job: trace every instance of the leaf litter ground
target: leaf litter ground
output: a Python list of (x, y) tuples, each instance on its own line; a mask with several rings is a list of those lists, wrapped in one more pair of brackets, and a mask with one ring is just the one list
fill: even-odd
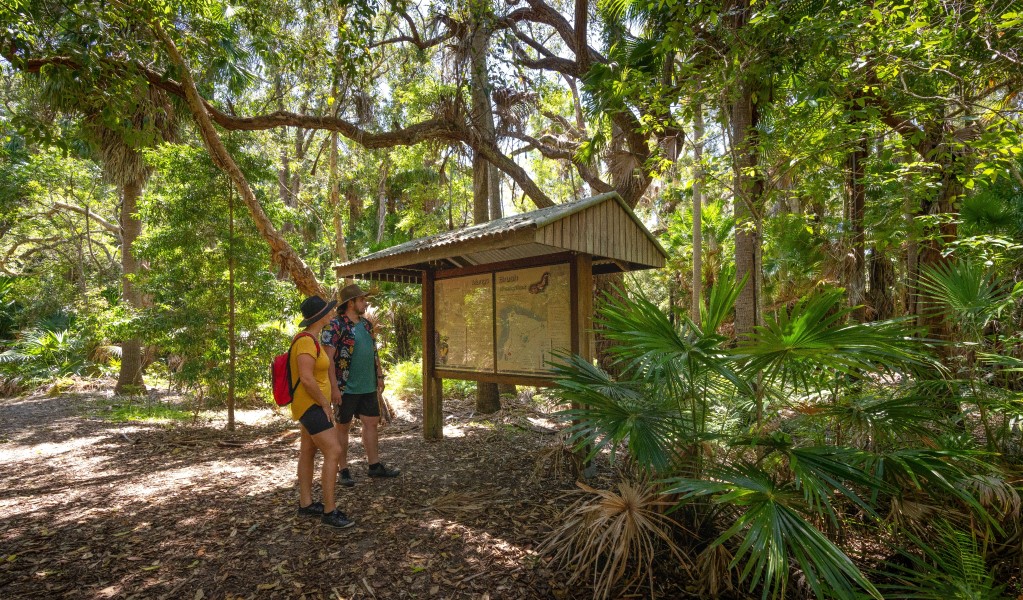
[[(0, 596), (7, 598), (446, 598), (587, 598), (589, 590), (567, 589), (534, 550), (555, 523), (575, 480), (570, 469), (551, 469), (556, 427), (545, 408), (525, 395), (503, 398), (505, 407), (494, 416), (473, 415), (472, 401), (445, 400), (445, 440), (436, 443), (422, 440), (419, 408), (397, 406), (399, 418), (381, 431), (382, 459), (404, 472), (394, 480), (369, 479), (358, 434), (353, 435), (349, 461), (357, 483), (353, 488), (338, 487), (339, 504), (358, 524), (340, 532), (321, 526), (318, 519), (298, 516), (295, 470), (299, 435), (295, 424), (268, 409), (238, 411), (236, 432), (226, 432), (222, 414), (193, 424), (110, 421), (111, 405), (124, 401), (97, 389), (83, 392), (0, 400)], [(173, 396), (153, 394), (142, 402), (174, 402)], [(608, 483), (614, 475), (600, 463), (598, 479)], [(665, 598), (676, 585), (665, 581)]]

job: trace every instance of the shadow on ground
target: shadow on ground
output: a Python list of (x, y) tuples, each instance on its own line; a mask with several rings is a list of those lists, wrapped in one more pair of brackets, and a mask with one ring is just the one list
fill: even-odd
[(423, 441), (416, 412), (382, 431), (382, 456), (403, 470), (403, 476), (393, 480), (370, 480), (360, 445), (353, 440), (351, 466), (358, 485), (339, 489), (339, 504), (357, 523), (355, 528), (337, 532), (296, 514), (295, 472), (298, 435), (294, 424), (267, 411), (264, 419), (231, 433), (213, 427), (109, 422), (95, 415), (110, 398), (99, 393), (3, 400), (0, 415), (0, 588), (8, 598), (294, 598), (583, 598), (589, 592), (564, 589), (533, 550), (555, 522), (573, 478), (534, 478), (535, 456), (556, 439), (547, 429), (530, 426), (524, 415), (538, 413), (528, 398), (506, 399), (506, 409), (491, 419), (473, 418), (470, 405), (447, 402), (447, 439), (431, 443)]

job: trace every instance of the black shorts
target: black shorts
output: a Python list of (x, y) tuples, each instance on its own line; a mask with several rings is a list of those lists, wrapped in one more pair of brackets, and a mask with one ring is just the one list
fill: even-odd
[(351, 422), (354, 416), (365, 417), (379, 417), (380, 415), (376, 391), (362, 394), (343, 394), (341, 404), (336, 407), (335, 416), (338, 423), (343, 424), (347, 424)]
[(315, 435), (328, 430), (333, 427), (324, 409), (319, 404), (315, 404), (307, 409), (299, 419), (300, 423), (306, 428), (310, 435)]

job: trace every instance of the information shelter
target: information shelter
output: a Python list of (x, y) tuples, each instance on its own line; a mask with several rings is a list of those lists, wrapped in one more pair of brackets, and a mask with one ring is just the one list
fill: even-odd
[(593, 275), (663, 267), (667, 256), (662, 247), (618, 195), (614, 192), (415, 240), (336, 266), (338, 278), (422, 284), (423, 326), (424, 437), (440, 440), (443, 426), (441, 381), (446, 378), (530, 385), (551, 385), (549, 365), (555, 352), (567, 351), (592, 360)]

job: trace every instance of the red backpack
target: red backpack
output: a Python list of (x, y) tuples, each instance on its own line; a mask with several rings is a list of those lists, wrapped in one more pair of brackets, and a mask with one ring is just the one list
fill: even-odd
[(300, 380), (292, 384), (292, 377), (290, 365), (290, 354), (295, 344), (300, 337), (307, 336), (314, 340), (317, 352), (316, 358), (318, 359), (320, 351), (320, 345), (314, 336), (307, 332), (299, 332), (293, 339), (288, 351), (275, 357), (271, 364), (270, 370), (272, 393), (277, 406), (286, 406), (292, 402)]

